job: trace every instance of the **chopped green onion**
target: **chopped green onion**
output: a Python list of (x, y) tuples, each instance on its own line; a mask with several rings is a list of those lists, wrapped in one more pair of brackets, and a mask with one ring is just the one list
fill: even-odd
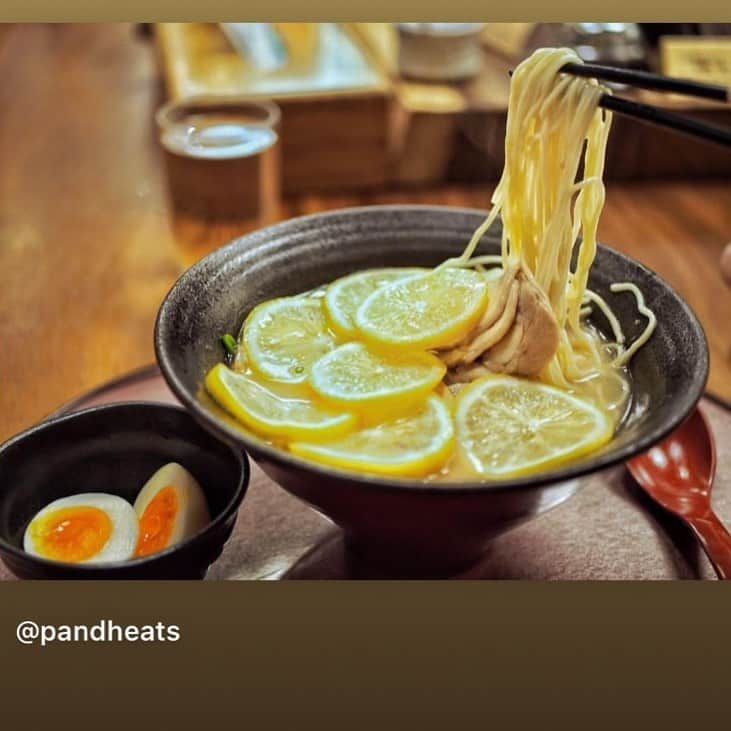
[(293, 369), (296, 374), (300, 374), (304, 373), (305, 369), (303, 366), (297, 366)]
[(236, 355), (238, 345), (236, 340), (231, 334), (225, 333), (227, 334), (222, 335), (220, 339), (224, 347), (228, 353), (232, 356)]

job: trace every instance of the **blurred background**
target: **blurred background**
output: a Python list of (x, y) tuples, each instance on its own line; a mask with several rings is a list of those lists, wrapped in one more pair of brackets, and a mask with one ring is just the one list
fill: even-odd
[[(177, 276), (200, 257), (238, 235), (288, 217), (342, 206), (411, 202), (487, 208), (502, 165), (510, 70), (537, 46), (573, 46), (585, 60), (731, 84), (731, 26), (719, 24), (276, 23), (183, 24), (0, 25), (0, 440), (37, 420), (64, 401), (112, 377), (153, 361), (152, 330), (158, 305)], [(708, 333), (712, 362), (710, 389), (731, 400), (731, 300), (720, 268), (724, 246), (731, 238), (731, 152), (615, 115), (607, 159), (608, 198), (600, 232), (602, 241), (646, 263), (674, 285), (698, 313)], [(731, 106), (618, 87), (615, 92), (721, 125), (731, 125)]]

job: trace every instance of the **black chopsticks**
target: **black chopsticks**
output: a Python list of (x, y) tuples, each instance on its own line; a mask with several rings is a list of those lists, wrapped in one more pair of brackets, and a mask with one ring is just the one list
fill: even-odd
[(603, 94), (599, 101), (599, 106), (605, 109), (638, 119), (712, 142), (731, 147), (731, 129), (699, 121), (695, 119), (665, 110), (655, 106), (641, 103), (607, 94)]
[(650, 90), (661, 91), (731, 103), (731, 89), (721, 85), (704, 83), (688, 79), (665, 76), (644, 71), (604, 66), (595, 64), (566, 63), (561, 69), (562, 72), (576, 76), (589, 77)]
[[(641, 88), (675, 93), (723, 102), (731, 103), (731, 90), (723, 86), (665, 76), (641, 71), (609, 67), (593, 64), (582, 64), (568, 63), (561, 68), (562, 72), (577, 76), (588, 77), (625, 84)], [(600, 97), (599, 106), (605, 109), (671, 129), (722, 145), (731, 147), (731, 129), (702, 122), (655, 106), (606, 94)]]

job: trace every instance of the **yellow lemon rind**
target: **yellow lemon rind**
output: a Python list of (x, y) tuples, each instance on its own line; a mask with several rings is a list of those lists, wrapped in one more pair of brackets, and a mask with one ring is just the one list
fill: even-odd
[(455, 449), (455, 437), (453, 425), (449, 411), (438, 397), (429, 397), (433, 408), (439, 409), (439, 416), (442, 428), (446, 433), (431, 451), (423, 450), (415, 452), (411, 457), (400, 461), (387, 461), (370, 458), (366, 455), (339, 451), (336, 444), (314, 444), (294, 441), (289, 444), (289, 449), (294, 455), (332, 467), (363, 473), (392, 477), (417, 478), (424, 477), (440, 469), (449, 459)]
[[(248, 377), (231, 371), (222, 362), (210, 370), (205, 379), (205, 389), (219, 406), (240, 423), (262, 436), (283, 439), (304, 439), (316, 441), (334, 439), (343, 436), (356, 428), (358, 424), (358, 417), (352, 413), (334, 413), (332, 418), (316, 423), (295, 422), (284, 420), (271, 420), (263, 418), (246, 407), (231, 391), (226, 384), (227, 378), (246, 378)], [(271, 390), (253, 379), (248, 379), (264, 390)]]

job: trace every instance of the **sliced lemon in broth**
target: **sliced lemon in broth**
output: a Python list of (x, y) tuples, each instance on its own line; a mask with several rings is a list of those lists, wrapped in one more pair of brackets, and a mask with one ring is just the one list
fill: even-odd
[(358, 420), (354, 414), (331, 409), (310, 399), (279, 394), (269, 384), (265, 385), (244, 374), (233, 371), (220, 362), (210, 370), (205, 379), (205, 388), (218, 405), (238, 421), (263, 436), (284, 439), (304, 439), (313, 441), (337, 438), (357, 427)]
[(488, 299), (488, 287), (483, 274), (472, 270), (455, 268), (442, 268), (394, 282), (377, 290), (367, 298), (356, 312), (355, 325), (366, 340), (376, 346), (407, 349), (432, 349), (453, 345), (467, 335), (477, 324), (487, 305)]
[(356, 337), (358, 333), (354, 319), (357, 311), (364, 301), (376, 290), (395, 281), (428, 271), (420, 268), (399, 267), (393, 268), (374, 269), (356, 272), (341, 278), (331, 283), (327, 288), (322, 303), (327, 320), (334, 331), (340, 336), (352, 338)]
[(336, 344), (334, 337), (328, 328), (319, 299), (308, 297), (287, 297), (268, 301), (255, 307), (246, 319), (243, 330), (242, 341), (250, 367), (259, 374), (269, 379), (293, 383), (305, 381), (312, 363), (334, 348)]
[(557, 467), (596, 450), (611, 439), (614, 429), (608, 416), (590, 402), (554, 387), (537, 382), (506, 376), (489, 376), (478, 379), (458, 393), (455, 409), (456, 434), (462, 452), (477, 473), (491, 479), (517, 477)]
[(444, 403), (438, 396), (430, 396), (423, 405), (410, 414), (370, 427), (353, 432), (339, 439), (319, 444), (296, 441), (288, 445), (293, 454), (332, 466), (367, 473), (406, 477), (422, 477), (439, 470), (451, 456), (454, 446), (454, 428), (451, 413)]
[(400, 354), (382, 354), (370, 351), (363, 343), (353, 342), (338, 347), (313, 364), (309, 380), (310, 387), (327, 402), (373, 415), (384, 413), (388, 414), (401, 407), (402, 411), (425, 398), (441, 381), (446, 371), (444, 364), (437, 358), (429, 353), (415, 352)]

